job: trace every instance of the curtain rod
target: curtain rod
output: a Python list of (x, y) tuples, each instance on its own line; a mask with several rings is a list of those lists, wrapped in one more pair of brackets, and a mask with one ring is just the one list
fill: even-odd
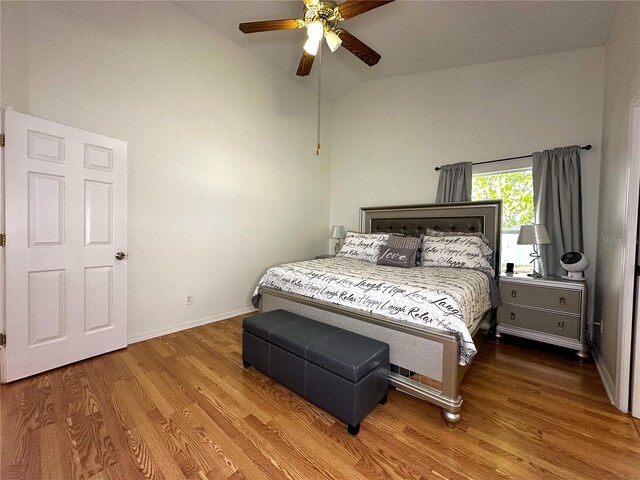
[[(509, 157), (505, 158), (486, 161), (478, 162), (474, 162), (471, 164), (476, 165), (477, 165), (493, 163), (511, 160), (527, 158), (532, 157), (532, 153), (528, 155), (519, 156), (513, 157)], [(580, 147), (580, 149), (589, 150), (593, 147), (589, 144), (584, 146)], [(435, 171), (439, 171), (442, 167), (435, 167)]]

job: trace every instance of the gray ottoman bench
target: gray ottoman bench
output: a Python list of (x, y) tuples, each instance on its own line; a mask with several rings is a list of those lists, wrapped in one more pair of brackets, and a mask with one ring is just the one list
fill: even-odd
[(357, 435), (361, 420), (379, 403), (386, 404), (389, 382), (389, 348), (387, 344), (283, 310), (276, 310), (243, 319), (243, 364), (245, 368), (253, 366), (346, 423), (350, 434)]

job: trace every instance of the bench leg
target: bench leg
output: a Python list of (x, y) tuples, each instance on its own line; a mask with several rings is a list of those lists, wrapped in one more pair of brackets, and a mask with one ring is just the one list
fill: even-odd
[(384, 405), (386, 404), (388, 400), (388, 396), (386, 394), (379, 402), (379, 404)]
[(249, 368), (251, 365), (251, 363), (250, 363), (245, 360), (243, 360), (243, 367), (245, 368)]
[(358, 434), (360, 429), (360, 423), (356, 424), (358, 425), (353, 426), (348, 424), (347, 427), (348, 432), (352, 435), (354, 436)]

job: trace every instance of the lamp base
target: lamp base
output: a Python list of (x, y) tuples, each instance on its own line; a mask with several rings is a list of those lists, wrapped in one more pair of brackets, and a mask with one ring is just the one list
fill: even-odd
[(542, 274), (538, 272), (538, 268), (540, 264), (540, 255), (537, 249), (537, 245), (533, 243), (533, 253), (530, 254), (530, 257), (532, 257), (531, 263), (533, 268), (533, 272), (529, 274), (526, 275), (533, 278), (542, 278), (543, 276)]
[(336, 255), (340, 252), (341, 246), (341, 239), (338, 238), (334, 248), (335, 254)]

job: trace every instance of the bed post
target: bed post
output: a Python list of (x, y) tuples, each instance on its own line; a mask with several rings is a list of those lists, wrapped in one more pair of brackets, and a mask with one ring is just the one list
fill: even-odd
[(442, 408), (442, 415), (448, 427), (453, 428), (461, 421), (461, 414), (462, 398), (459, 393), (459, 368), (458, 363), (460, 346), (458, 340), (453, 338), (449, 341), (443, 342), (443, 361), (442, 384), (442, 394), (447, 400)]

